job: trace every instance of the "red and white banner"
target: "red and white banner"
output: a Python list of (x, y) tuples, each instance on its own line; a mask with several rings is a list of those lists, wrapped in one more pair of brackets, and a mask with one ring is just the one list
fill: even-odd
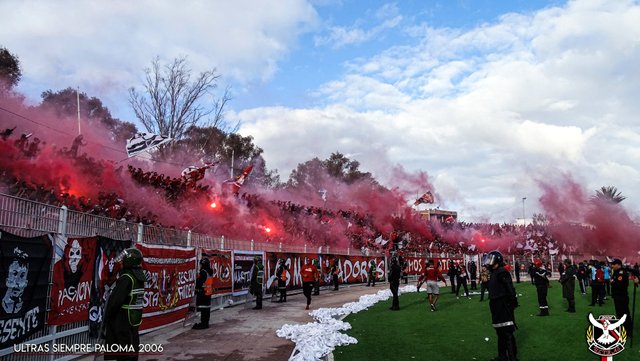
[(195, 281), (197, 277), (196, 260), (196, 252), (194, 247), (155, 246), (138, 244), (135, 246), (142, 252), (144, 260), (142, 265), (146, 276), (144, 299), (143, 321), (140, 327), (140, 332), (148, 332), (180, 320), (186, 316), (189, 304), (195, 294)]
[[(351, 284), (356, 283), (363, 283), (368, 281), (368, 275), (369, 263), (371, 259), (375, 259), (377, 268), (376, 273), (377, 280), (381, 281), (385, 279), (386, 271), (384, 257), (351, 256), (347, 255), (321, 255), (321, 265), (324, 272), (328, 274), (335, 261), (338, 261), (339, 274), (338, 277), (340, 283), (347, 283)], [(325, 279), (325, 283), (332, 276), (328, 275), (327, 279)]]
[(426, 269), (425, 263), (427, 259), (423, 257), (403, 257), (405, 262), (407, 262), (408, 266), (408, 275), (423, 275)]
[(287, 267), (286, 275), (287, 281), (286, 285), (288, 289), (302, 289), (302, 277), (300, 271), (306, 260), (310, 260), (311, 262), (319, 258), (318, 254), (306, 253), (292, 253), (270, 252), (266, 252), (266, 258), (264, 263), (265, 267), (266, 285), (267, 292), (270, 292), (272, 287), (277, 287), (276, 271), (278, 266), (278, 260), (284, 259)]
[(232, 275), (232, 251), (225, 251), (206, 249), (202, 249), (201, 256), (209, 259), (211, 267), (213, 271), (213, 287), (214, 289), (213, 294), (220, 294), (231, 293), (233, 284)]
[(96, 237), (86, 238), (67, 238), (57, 237), (55, 241), (55, 248), (57, 256), (57, 260), (54, 266), (53, 281), (51, 292), (51, 309), (48, 314), (48, 325), (60, 325), (87, 320), (89, 316), (89, 306), (93, 281), (96, 247), (97, 241)]

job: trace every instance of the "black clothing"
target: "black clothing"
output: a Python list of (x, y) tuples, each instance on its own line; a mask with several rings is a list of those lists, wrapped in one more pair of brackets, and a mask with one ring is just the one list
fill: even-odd
[(533, 271), (534, 283), (536, 287), (539, 307), (540, 312), (538, 316), (549, 316), (549, 308), (547, 300), (547, 296), (549, 284), (548, 276), (551, 275), (549, 271), (542, 267), (540, 268), (536, 267)]
[(629, 281), (629, 274), (627, 270), (621, 268), (621, 269), (614, 271), (611, 278), (611, 293), (614, 303), (617, 319), (620, 319), (625, 313), (627, 316), (624, 326), (630, 338), (634, 330), (629, 306), (629, 297), (628, 293)]
[(210, 317), (211, 295), (205, 295), (204, 284), (208, 277), (213, 276), (213, 270), (210, 268), (206, 269), (202, 267), (199, 272), (199, 276), (196, 280), (195, 288), (196, 296), (196, 308), (199, 313), (200, 311), (200, 323), (193, 326), (196, 327), (201, 326), (199, 327), (208, 328)]
[(303, 293), (306, 298), (307, 303), (306, 303), (308, 307), (311, 303), (311, 299), (312, 291), (314, 286), (314, 282), (303, 282)]
[(400, 282), (401, 272), (400, 267), (397, 262), (392, 262), (390, 271), (389, 275), (390, 289), (392, 293), (393, 297), (392, 305), (391, 310), (399, 310), (399, 305), (398, 290)]
[(457, 274), (457, 269), (453, 263), (450, 263), (449, 268), (447, 273), (449, 277), (451, 285), (451, 293), (456, 293), (456, 284), (455, 282)]
[(255, 263), (252, 268), (251, 271), (250, 289), (250, 293), (256, 296), (256, 305), (253, 309), (262, 309), (263, 289), (263, 282), (264, 268), (261, 263)]
[(515, 268), (514, 271), (515, 271), (516, 283), (520, 283), (520, 266), (519, 262), (515, 262), (514, 267)]
[(517, 349), (515, 340), (513, 333), (516, 328), (514, 310), (518, 303), (515, 290), (513, 286), (511, 276), (509, 272), (501, 266), (496, 269), (491, 271), (491, 276), (488, 283), (489, 297), (489, 302), (492, 318), (492, 325), (496, 331), (498, 338), (498, 358), (501, 360), (517, 360)]
[(575, 298), (574, 294), (575, 290), (575, 281), (576, 269), (574, 265), (569, 265), (565, 270), (565, 271), (560, 278), (559, 281), (562, 285), (563, 297), (567, 299), (568, 303), (568, 307), (567, 311), (572, 313), (575, 312)]
[[(145, 275), (139, 266), (135, 268), (124, 269), (119, 277), (106, 305), (104, 318), (105, 336), (105, 344), (116, 344), (128, 348), (131, 344), (136, 351), (136, 355), (121, 355), (105, 353), (104, 360), (138, 360), (139, 344), (139, 325), (134, 326), (131, 322), (131, 315), (132, 309), (127, 309), (123, 307), (132, 303), (131, 294), (135, 291), (144, 290)], [(143, 309), (140, 309), (140, 315)]]
[(282, 264), (281, 263), (276, 272), (276, 276), (278, 281), (278, 288), (280, 295), (278, 303), (279, 302), (286, 302), (287, 295), (286, 280), (286, 273), (285, 273), (287, 269), (286, 265)]
[(467, 285), (468, 278), (468, 274), (465, 272), (467, 271), (463, 272), (460, 270), (457, 271), (457, 276), (456, 280), (457, 284), (456, 292), (456, 296), (459, 296), (460, 287), (463, 286), (465, 291), (465, 297), (469, 297), (469, 293)]
[(471, 289), (473, 290), (477, 290), (477, 267), (474, 261), (470, 261), (468, 265), (468, 270), (470, 278), (471, 284)]
[(331, 269), (332, 281), (334, 285), (334, 290), (339, 290), (339, 278), (338, 276), (339, 272), (338, 267), (337, 265), (333, 265)]

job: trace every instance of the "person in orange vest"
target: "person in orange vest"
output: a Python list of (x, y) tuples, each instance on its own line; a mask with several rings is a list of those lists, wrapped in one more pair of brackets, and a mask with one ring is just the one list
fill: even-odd
[(200, 322), (193, 325), (192, 329), (205, 329), (209, 328), (211, 297), (213, 293), (213, 278), (212, 280), (213, 271), (210, 265), (210, 261), (207, 257), (203, 257), (200, 261), (200, 266), (199, 275), (196, 281), (196, 308), (200, 313)]
[(286, 264), (286, 260), (283, 258), (281, 258), (278, 267), (276, 271), (276, 276), (278, 280), (278, 289), (280, 293), (279, 301), (276, 301), (280, 303), (282, 302), (286, 302), (287, 292), (286, 286), (287, 276), (287, 272), (286, 272), (288, 268)]
[(303, 283), (303, 294), (305, 295), (307, 303), (305, 309), (308, 310), (311, 303), (311, 297), (313, 286), (317, 279), (318, 271), (317, 267), (311, 263), (309, 259), (306, 259), (304, 265), (301, 270), (301, 275)]

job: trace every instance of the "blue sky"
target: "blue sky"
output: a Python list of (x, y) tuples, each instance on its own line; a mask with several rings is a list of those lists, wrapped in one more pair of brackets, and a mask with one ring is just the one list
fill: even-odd
[(143, 70), (154, 56), (167, 60), (186, 54), (195, 72), (215, 67), (222, 76), (222, 86), (231, 85), (233, 96), (227, 115), (229, 121), (241, 120), (240, 134), (253, 136), (257, 144), (264, 149), (268, 168), (276, 168), (284, 179), (297, 164), (316, 156), (323, 158), (336, 151), (351, 154), (388, 186), (399, 182), (393, 166), (398, 165), (409, 171), (427, 171), (435, 187), (439, 206), (459, 211), (464, 220), (514, 221), (522, 215), (522, 197), (527, 197), (527, 214), (539, 211), (540, 180), (560, 182), (564, 174), (571, 174), (589, 193), (603, 185), (615, 185), (628, 197), (624, 204), (637, 218), (640, 204), (640, 128), (638, 95), (640, 91), (640, 3), (636, 0), (518, 1), (341, 1), (337, 0), (223, 1), (155, 1), (150, 0), (97, 2), (7, 0), (0, 2), (0, 13), (14, 13), (0, 25), (0, 43), (19, 56), (25, 71), (19, 90), (36, 103), (42, 90), (75, 86), (100, 99), (121, 119), (134, 120), (127, 103), (127, 88), (140, 85)]

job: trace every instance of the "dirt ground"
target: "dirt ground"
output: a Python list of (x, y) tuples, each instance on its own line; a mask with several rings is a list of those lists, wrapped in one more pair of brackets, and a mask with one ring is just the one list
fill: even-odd
[[(312, 322), (312, 318), (305, 309), (306, 302), (302, 293), (287, 296), (287, 303), (274, 303), (270, 301), (270, 296), (264, 299), (262, 310), (253, 310), (253, 302), (225, 308), (211, 313), (210, 329), (198, 330), (187, 329), (180, 323), (141, 336), (141, 343), (162, 345), (163, 351), (161, 355), (141, 355), (139, 360), (153, 361), (158, 360), (195, 360), (258, 361), (288, 360), (294, 348), (294, 344), (289, 340), (277, 337), (276, 330), (285, 324), (296, 324)], [(388, 288), (387, 284), (381, 283), (375, 287), (355, 286), (341, 286), (339, 291), (322, 290), (320, 296), (313, 296), (311, 309), (326, 307), (339, 307), (348, 302), (355, 301), (362, 295), (374, 293), (381, 289)], [(101, 356), (94, 360), (102, 360)]]

